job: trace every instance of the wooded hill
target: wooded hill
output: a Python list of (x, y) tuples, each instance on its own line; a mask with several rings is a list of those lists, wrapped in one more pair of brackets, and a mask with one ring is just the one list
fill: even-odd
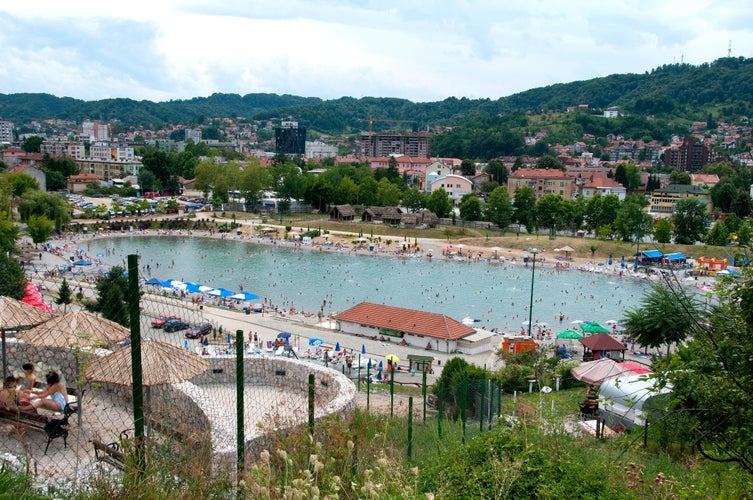
[[(402, 128), (424, 129), (428, 126), (459, 126), (475, 121), (479, 124), (518, 113), (539, 113), (550, 110), (559, 111), (580, 104), (588, 104), (591, 110), (617, 105), (623, 113), (651, 115), (669, 120), (706, 120), (711, 112), (715, 118), (723, 117), (730, 121), (751, 113), (751, 96), (753, 92), (753, 58), (722, 58), (696, 66), (688, 64), (665, 65), (643, 74), (617, 74), (595, 79), (559, 84), (533, 89), (495, 100), (450, 97), (438, 102), (415, 103), (405, 99), (369, 97), (360, 98), (344, 97), (332, 100), (276, 94), (214, 94), (208, 97), (163, 102), (139, 101), (123, 98), (88, 101), (42, 94), (0, 94), (0, 117), (21, 124), (36, 120), (55, 118), (79, 122), (84, 119), (118, 121), (126, 126), (142, 125), (151, 128), (170, 123), (202, 123), (206, 118), (227, 117), (261, 120), (290, 117), (310, 129), (331, 134), (354, 132), (367, 129), (369, 118), (373, 118), (373, 130), (394, 129), (396, 124), (378, 120), (404, 120)], [(522, 115), (514, 119), (521, 125)]]

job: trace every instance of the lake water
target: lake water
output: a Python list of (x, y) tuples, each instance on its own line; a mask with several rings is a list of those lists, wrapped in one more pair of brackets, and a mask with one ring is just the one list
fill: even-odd
[[(127, 254), (138, 254), (141, 276), (198, 282), (210, 286), (252, 292), (280, 306), (313, 312), (338, 312), (364, 301), (446, 314), (459, 321), (468, 316), (480, 320), (475, 326), (518, 332), (523, 322), (528, 320), (532, 270), (520, 264), (504, 265), (455, 261), (437, 255), (433, 259), (349, 254), (251, 243), (247, 241), (165, 236), (157, 237), (134, 236), (89, 240), (86, 249), (89, 255), (104, 253), (103, 262), (125, 266)], [(624, 310), (637, 306), (647, 286), (646, 281), (574, 270), (556, 272), (548, 261), (545, 267), (537, 265), (534, 287), (533, 319), (550, 324), (555, 332), (570, 326), (572, 320), (595, 321), (620, 320)], [(558, 316), (561, 312), (566, 317), (560, 325)]]

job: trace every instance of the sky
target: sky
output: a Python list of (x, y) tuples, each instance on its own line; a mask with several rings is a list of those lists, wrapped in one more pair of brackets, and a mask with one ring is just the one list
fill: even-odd
[(399, 0), (201, 0), (135, 0), (124, 2), (37, 0), (32, 5), (11, 0), (0, 3), (0, 94), (41, 92), (87, 100), (119, 97), (155, 101), (204, 97), (216, 93), (271, 93), (335, 99), (344, 96), (398, 97), (417, 102), (431, 102), (453, 97), (496, 99), (533, 88), (624, 73), (643, 73), (664, 64), (711, 62), (730, 53), (734, 57), (753, 57), (753, 3), (727, 0)]

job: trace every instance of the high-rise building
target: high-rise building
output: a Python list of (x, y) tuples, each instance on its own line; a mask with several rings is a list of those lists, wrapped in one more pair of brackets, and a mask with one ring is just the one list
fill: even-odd
[(677, 168), (682, 171), (693, 172), (700, 170), (705, 165), (711, 161), (712, 151), (702, 142), (690, 135), (686, 135), (682, 143), (678, 146), (673, 146), (665, 151), (665, 165)]
[(185, 133), (185, 141), (193, 140), (194, 144), (199, 144), (202, 140), (202, 133), (201, 129), (189, 129), (184, 129)]
[(426, 132), (401, 133), (379, 132), (367, 132), (360, 135), (360, 151), (362, 156), (367, 157), (385, 157), (391, 155), (403, 155), (416, 158), (426, 158), (430, 157), (430, 148), (431, 138)]
[(296, 156), (304, 156), (306, 152), (306, 128), (298, 126), (298, 122), (292, 121), (282, 121), (281, 126), (275, 129), (275, 152)]
[(0, 120), (0, 144), (11, 144), (13, 141), (13, 130), (14, 126), (13, 122), (2, 120)]
[(84, 120), (79, 127), (79, 135), (84, 140), (89, 140), (90, 142), (99, 141), (109, 141), (111, 136), (111, 128), (110, 124), (99, 121)]

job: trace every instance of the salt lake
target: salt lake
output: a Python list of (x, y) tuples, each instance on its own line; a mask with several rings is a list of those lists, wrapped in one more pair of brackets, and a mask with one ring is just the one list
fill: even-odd
[[(426, 258), (342, 253), (279, 245), (260, 244), (242, 240), (171, 236), (128, 236), (109, 239), (95, 239), (85, 242), (87, 255), (104, 254), (101, 260), (107, 264), (125, 266), (127, 255), (137, 254), (142, 277), (198, 282), (209, 286), (254, 293), (278, 306), (311, 312), (336, 313), (364, 301), (446, 314), (458, 320), (469, 317), (479, 320), (476, 326), (517, 332), (529, 316), (532, 270), (521, 263), (495, 264), (449, 260), (441, 256)], [(574, 320), (607, 322), (621, 319), (624, 310), (637, 306), (647, 287), (646, 281), (608, 274), (568, 270), (556, 271), (550, 261), (543, 266), (537, 263), (534, 287), (533, 320), (550, 323), (555, 332), (568, 326)], [(564, 317), (560, 325), (560, 312)]]

